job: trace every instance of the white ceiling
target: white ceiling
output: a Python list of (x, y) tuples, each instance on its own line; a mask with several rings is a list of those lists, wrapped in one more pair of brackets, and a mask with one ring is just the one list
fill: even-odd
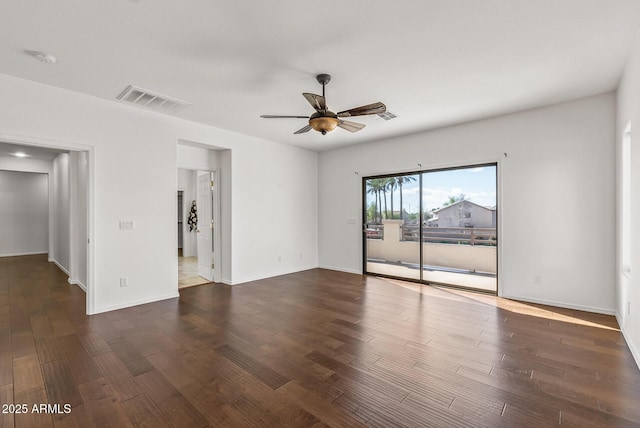
[[(112, 100), (130, 84), (193, 103), (176, 116), (245, 134), (316, 150), (380, 139), (610, 91), (616, 87), (640, 22), (640, 0), (457, 0), (387, 1), (361, 0), (279, 0), (275, 1), (171, 0), (1, 0), (0, 15), (0, 72)], [(328, 72), (334, 78), (327, 88), (328, 106), (335, 112), (380, 100), (398, 117), (388, 122), (374, 116), (356, 120), (368, 126), (354, 135), (340, 128), (324, 136), (312, 131), (298, 136), (292, 133), (306, 124), (304, 119), (260, 119), (261, 114), (307, 115), (313, 112), (301, 92), (322, 93), (314, 75)], [(28, 51), (46, 51), (59, 59), (54, 66), (38, 62)]]

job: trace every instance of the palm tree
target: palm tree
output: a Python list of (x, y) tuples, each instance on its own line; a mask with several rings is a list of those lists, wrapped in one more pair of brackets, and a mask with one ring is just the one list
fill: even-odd
[(385, 219), (388, 219), (389, 217), (387, 206), (387, 179), (382, 178), (376, 180), (380, 180), (380, 186), (381, 186), (380, 190), (384, 196), (384, 203)]
[(393, 196), (398, 187), (398, 182), (396, 181), (400, 178), (398, 177), (392, 177), (386, 179), (386, 186), (389, 191), (390, 191), (391, 199), (390, 198), (391, 204), (391, 219), (395, 218), (394, 217), (394, 200)]
[(402, 189), (403, 183), (408, 183), (417, 181), (415, 176), (400, 176), (396, 178), (400, 193), (400, 208), (401, 218), (402, 220), (403, 200), (403, 194)]
[[(385, 186), (384, 179), (376, 178), (374, 179), (367, 180), (366, 184), (367, 188), (367, 193), (373, 194), (375, 198), (375, 204), (379, 211), (379, 219), (381, 223), (382, 217), (381, 192)], [(374, 216), (374, 222), (375, 220), (375, 214)]]

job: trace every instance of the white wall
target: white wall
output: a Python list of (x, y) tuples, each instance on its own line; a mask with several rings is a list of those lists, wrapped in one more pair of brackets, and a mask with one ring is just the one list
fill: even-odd
[[(233, 220), (232, 213), (232, 185), (232, 155), (231, 150), (218, 151), (218, 160), (220, 172), (218, 178), (221, 190), (219, 198), (220, 202), (220, 225), (221, 231), (220, 235), (222, 252), (220, 254), (221, 276), (220, 280), (224, 283), (231, 284), (231, 275), (232, 269), (231, 256), (233, 253), (232, 224)], [(317, 267), (317, 235), (314, 240), (316, 243), (315, 263)], [(317, 198), (317, 185), (314, 191)], [(317, 160), (316, 162), (316, 177), (317, 175)], [(317, 206), (315, 215), (317, 216)]]
[(0, 256), (7, 256), (48, 253), (48, 234), (48, 178), (47, 174), (9, 171), (0, 170)]
[(49, 254), (49, 258), (54, 262), (68, 275), (70, 274), (70, 191), (69, 164), (69, 153), (61, 153), (53, 160), (53, 194), (52, 194), (54, 213), (54, 227), (53, 234), (54, 242), (53, 253)]
[(81, 152), (73, 151), (69, 153), (69, 230), (70, 234), (69, 245), (69, 253), (70, 273), (69, 282), (73, 284), (77, 284), (86, 291), (87, 275), (88, 223), (88, 189), (87, 185), (89, 180), (87, 152)]
[[(12, 156), (0, 156), (0, 170), (38, 173), (47, 174), (48, 180), (48, 194), (53, 195), (53, 178), (52, 180), (53, 168), (53, 162), (49, 160), (26, 158), (19, 158)], [(48, 210), (49, 214), (48, 229), (48, 248), (47, 253), (52, 254), (53, 252), (54, 240), (53, 234), (54, 230), (54, 218), (53, 214), (54, 210), (53, 203), (53, 196), (49, 198)]]
[[(321, 266), (353, 272), (362, 271), (361, 214), (361, 180), (363, 176), (497, 161), (499, 165), (499, 225), (500, 229), (499, 292), (502, 296), (611, 314), (615, 309), (615, 223), (610, 215), (615, 211), (615, 171), (614, 146), (615, 94), (605, 94), (586, 99), (373, 143), (322, 152), (319, 161), (319, 257)], [(552, 208), (562, 213), (562, 220), (544, 215)], [(541, 284), (534, 284), (534, 275), (540, 276)]]
[[(182, 140), (233, 150), (233, 156), (225, 155), (231, 163), (229, 183), (233, 182), (229, 224), (233, 240), (229, 282), (236, 283), (317, 266), (317, 158), (317, 153), (238, 134), (125, 105), (0, 74), (0, 92), (4, 95), (0, 108), (0, 139), (7, 141), (39, 141), (60, 147), (91, 148), (91, 166), (94, 182), (92, 211), (95, 226), (92, 230), (93, 270), (90, 274), (89, 312), (93, 313), (177, 296), (177, 264), (176, 235), (158, 231), (176, 230), (176, 201), (177, 141)], [(119, 220), (135, 221), (135, 231), (118, 231)], [(121, 277), (128, 278), (129, 287), (119, 287)]]
[[(640, 225), (638, 221), (640, 214), (640, 151), (640, 36), (634, 42), (630, 57), (617, 93), (616, 149), (617, 169), (617, 225), (617, 249), (618, 261), (616, 267), (616, 283), (617, 297), (616, 306), (618, 319), (628, 344), (639, 366), (640, 364)], [(630, 230), (622, 230), (622, 157), (622, 141), (625, 128), (631, 122), (631, 139), (630, 222)], [(630, 234), (630, 272), (628, 276), (623, 273), (622, 258), (622, 243), (624, 234)]]

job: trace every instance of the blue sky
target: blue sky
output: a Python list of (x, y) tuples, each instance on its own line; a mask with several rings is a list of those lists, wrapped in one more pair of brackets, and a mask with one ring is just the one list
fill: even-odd
[[(424, 173), (423, 178), (423, 209), (428, 210), (438, 208), (452, 196), (464, 194), (466, 199), (483, 206), (496, 206), (496, 166), (491, 166), (477, 167)], [(415, 175), (417, 181), (403, 185), (403, 204), (407, 212), (414, 213), (419, 211), (419, 190), (418, 175)], [(399, 190), (394, 193), (394, 211), (399, 211)], [(367, 195), (367, 205), (374, 200), (372, 195)], [(387, 198), (388, 209), (390, 209), (390, 197), (388, 193)]]

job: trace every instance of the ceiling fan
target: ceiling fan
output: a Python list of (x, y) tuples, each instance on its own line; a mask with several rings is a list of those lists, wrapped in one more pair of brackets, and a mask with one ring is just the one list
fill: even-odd
[(312, 129), (317, 131), (324, 135), (337, 127), (339, 127), (351, 132), (357, 132), (366, 126), (362, 124), (341, 119), (347, 117), (380, 114), (386, 112), (386, 107), (383, 103), (379, 102), (358, 107), (336, 113), (329, 111), (326, 104), (325, 91), (325, 87), (330, 81), (332, 77), (328, 74), (319, 74), (315, 77), (322, 86), (322, 96), (310, 93), (304, 93), (302, 94), (316, 111), (309, 116), (260, 115), (263, 118), (292, 118), (309, 119), (309, 124), (293, 133), (298, 134), (305, 133)]

